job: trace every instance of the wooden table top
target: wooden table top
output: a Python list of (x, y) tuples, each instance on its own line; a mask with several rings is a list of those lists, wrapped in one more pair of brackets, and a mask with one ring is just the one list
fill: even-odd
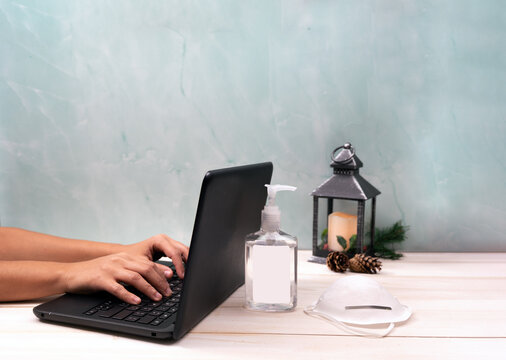
[(247, 311), (243, 308), (244, 288), (243, 286), (180, 341), (161, 341), (101, 332), (40, 322), (33, 314), (31, 309), (41, 301), (0, 303), (0, 359), (158, 359), (386, 359), (506, 359), (506, 253), (407, 253), (400, 261), (383, 260), (383, 269), (378, 275), (370, 275), (413, 311), (410, 319), (396, 326), (386, 338), (369, 338), (352, 335), (329, 323), (306, 315), (302, 310), (318, 299), (321, 293), (335, 280), (354, 273), (337, 274), (330, 271), (323, 265), (307, 262), (311, 251), (299, 251), (298, 305), (295, 311), (287, 313), (263, 313)]

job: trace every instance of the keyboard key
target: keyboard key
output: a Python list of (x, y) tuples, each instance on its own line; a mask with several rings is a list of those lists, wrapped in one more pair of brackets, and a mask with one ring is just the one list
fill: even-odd
[(134, 311), (139, 310), (140, 307), (138, 306), (133, 305), (126, 308), (128, 310)]
[(162, 313), (163, 312), (157, 311), (153, 311), (148, 315), (156, 316), (160, 316)]
[(142, 317), (146, 315), (146, 312), (141, 311), (137, 311), (132, 314), (135, 316)]
[(127, 321), (134, 322), (140, 319), (138, 318), (140, 317), (131, 316), (127, 316), (125, 320)]
[(102, 317), (108, 318), (113, 316), (122, 310), (124, 309), (122, 308), (113, 307), (105, 311), (99, 311), (99, 316)]
[(168, 318), (169, 316), (170, 318), (170, 314), (165, 313), (163, 314), (159, 317), (160, 320), (164, 320)]
[(158, 325), (162, 323), (162, 320), (157, 319), (153, 321), (149, 324), (154, 325)]
[(115, 315), (114, 314), (113, 319), (116, 319), (121, 320), (131, 315), (132, 313), (132, 311), (124, 310), (122, 311), (121, 311)]
[(144, 317), (139, 320), (138, 323), (147, 324), (148, 324), (157, 318), (154, 316), (153, 316), (148, 315)]
[(86, 315), (91, 315), (95, 314), (98, 310), (96, 309), (92, 309), (84, 313)]

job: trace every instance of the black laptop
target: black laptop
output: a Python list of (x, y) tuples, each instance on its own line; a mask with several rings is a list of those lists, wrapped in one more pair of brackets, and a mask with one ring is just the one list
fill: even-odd
[[(257, 231), (260, 226), (260, 214), (266, 199), (266, 184), (270, 183), (273, 167), (272, 163), (263, 163), (210, 171), (205, 175), (202, 185), (184, 279), (178, 279), (176, 273), (170, 281), (173, 295), (155, 302), (133, 289), (128, 289), (141, 297), (142, 301), (140, 305), (130, 305), (105, 292), (101, 292), (90, 295), (67, 294), (38, 306), (33, 309), (36, 316), (42, 320), (95, 328), (161, 339), (179, 339), (196, 325), (244, 283), (244, 238), (246, 234)], [(171, 263), (161, 262), (170, 266)]]

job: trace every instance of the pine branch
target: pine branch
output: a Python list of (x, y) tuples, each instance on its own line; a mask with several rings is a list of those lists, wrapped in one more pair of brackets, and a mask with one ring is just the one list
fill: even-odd
[(376, 256), (389, 259), (399, 259), (403, 254), (396, 253), (393, 248), (393, 244), (397, 244), (403, 242), (406, 238), (406, 234), (409, 228), (408, 226), (403, 226), (401, 219), (392, 225), (392, 226), (380, 229), (376, 229), (375, 232), (374, 251)]
[(401, 219), (391, 226), (381, 229), (376, 229), (375, 238), (375, 242), (380, 243), (398, 243), (404, 241), (406, 237), (406, 233), (409, 228), (408, 226), (403, 226)]

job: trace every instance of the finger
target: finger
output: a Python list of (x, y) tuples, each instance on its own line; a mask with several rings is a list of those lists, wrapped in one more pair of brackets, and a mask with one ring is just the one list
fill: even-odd
[(184, 262), (186, 262), (188, 258), (189, 252), (189, 247), (181, 243), (174, 240), (173, 239), (174, 245), (174, 246), (178, 248), (182, 258)]
[(135, 305), (140, 304), (141, 300), (140, 298), (132, 293), (125, 289), (126, 288), (117, 282), (113, 281), (111, 281), (104, 289), (121, 300), (130, 304), (131, 304)]
[(128, 284), (133, 286), (153, 300), (158, 301), (162, 299), (162, 295), (140, 274), (138, 272), (129, 270), (125, 270), (118, 276), (118, 280), (122, 281)]
[(179, 278), (183, 279), (185, 274), (185, 270), (182, 258), (181, 257), (179, 254), (174, 255), (176, 256), (171, 256), (171, 259), (173, 263), (176, 270), (176, 272)]
[(165, 296), (170, 296), (172, 293), (166, 277), (164, 273), (158, 265), (160, 265), (148, 260), (143, 261), (133, 262), (127, 266), (128, 268), (138, 273), (153, 287)]
[(173, 272), (171, 268), (162, 264), (156, 264), (160, 272), (161, 271), (167, 279), (169, 279), (173, 277)]
[(162, 241), (158, 243), (158, 247), (164, 252), (166, 256), (170, 257), (176, 269), (176, 272), (180, 278), (184, 278), (184, 271), (183, 258), (186, 262), (188, 255), (187, 247), (180, 243), (172, 239), (165, 235), (164, 237), (167, 241)]
[(164, 276), (166, 280), (165, 280), (167, 284), (168, 288), (164, 293), (165, 296), (171, 296), (172, 294), (173, 293), (171, 288), (170, 287), (169, 278), (170, 280), (173, 276), (174, 275), (172, 269), (169, 267), (162, 264), (155, 263), (155, 264), (158, 268), (158, 269)]
[(184, 278), (184, 267), (183, 263), (182, 254), (178, 249), (173, 248), (169, 245), (165, 243), (162, 244), (162, 249), (167, 256), (171, 258), (173, 264), (176, 270), (178, 277), (183, 278)]
[(189, 247), (185, 246), (186, 245), (181, 244), (183, 248), (182, 249), (182, 257), (185, 263), (187, 262), (189, 254)]
[(175, 240), (164, 234), (162, 234), (165, 241), (162, 242), (167, 243), (168, 243), (169, 246), (175, 249), (177, 249), (176, 251), (180, 253), (182, 258), (184, 262), (186, 262), (188, 258), (189, 250), (188, 246), (187, 246), (182, 243)]

